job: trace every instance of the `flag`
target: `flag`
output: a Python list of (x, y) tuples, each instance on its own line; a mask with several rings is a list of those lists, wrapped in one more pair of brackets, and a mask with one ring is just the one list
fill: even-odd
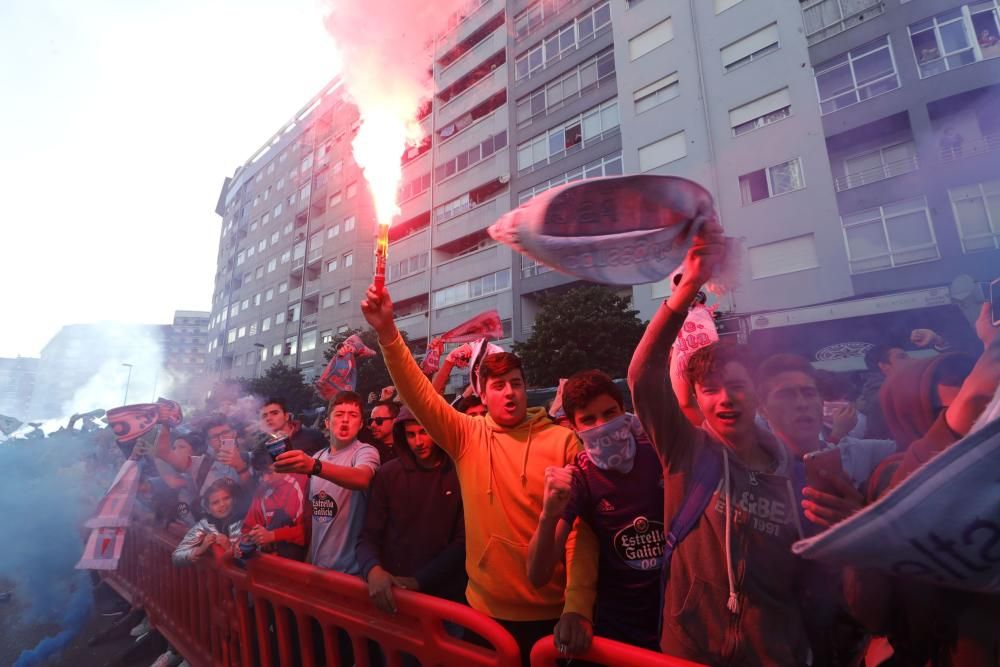
[(434, 339), (428, 347), (427, 352), (421, 364), (421, 369), (426, 375), (431, 375), (437, 372), (440, 366), (440, 359), (443, 349), (444, 341), (440, 337)]
[(707, 190), (693, 181), (672, 176), (630, 175), (579, 180), (547, 190), (502, 217), (488, 229), (491, 237), (550, 267), (583, 280), (609, 284), (633, 285), (656, 282), (668, 276), (683, 260), (695, 232), (705, 222), (716, 217), (713, 199)]
[(183, 414), (180, 405), (176, 402), (162, 397), (157, 400), (158, 412), (158, 423), (173, 427), (180, 425), (183, 420)]
[(566, 417), (565, 410), (563, 406), (563, 390), (568, 378), (560, 378), (558, 384), (557, 392), (548, 411), (549, 416), (553, 419), (556, 419)]
[(82, 556), (74, 569), (109, 570), (116, 570), (121, 557), (126, 533), (125, 528), (98, 528), (91, 531)]
[(138, 490), (140, 478), (140, 468), (138, 462), (129, 459), (123, 464), (107, 492), (101, 500), (93, 516), (84, 523), (86, 528), (124, 527), (129, 524), (133, 507)]
[(503, 337), (503, 330), (500, 316), (496, 310), (490, 310), (479, 314), (445, 333), (440, 336), (440, 341), (452, 343), (458, 343), (473, 342), (483, 338), (499, 339)]
[(795, 543), (792, 548), (796, 554), (835, 565), (875, 569), (900, 577), (920, 580), (933, 585), (995, 594), (1000, 592), (1000, 482), (1000, 416), (993, 412), (991, 421), (932, 458), (889, 493), (857, 514), (815, 537)]
[(339, 391), (353, 391), (357, 384), (357, 360), (374, 356), (375, 352), (371, 348), (367, 347), (356, 333), (349, 337), (339, 346), (337, 351), (315, 383), (316, 390), (324, 400), (331, 400)]
[(18, 429), (23, 423), (19, 420), (12, 417), (0, 414), (0, 431), (5, 435), (9, 435)]
[(486, 357), (492, 354), (503, 352), (503, 349), (496, 345), (488, 342), (487, 338), (482, 338), (472, 344), (472, 352), (470, 358), (470, 382), (476, 395), (482, 398), (483, 390), (480, 379), (480, 371), (482, 363)]
[(159, 423), (161, 407), (157, 402), (147, 404), (136, 404), (114, 408), (106, 412), (106, 421), (111, 427), (119, 443), (125, 443), (130, 442), (149, 432)]

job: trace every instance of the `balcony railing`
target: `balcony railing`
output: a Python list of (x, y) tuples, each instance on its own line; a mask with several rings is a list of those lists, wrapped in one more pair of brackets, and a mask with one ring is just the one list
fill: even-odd
[(849, 29), (872, 17), (882, 14), (885, 10), (885, 3), (881, 0), (816, 0), (812, 2), (803, 3), (801, 8), (808, 44), (812, 45)]
[(918, 170), (918, 160), (916, 155), (904, 159), (884, 164), (865, 170), (844, 175), (836, 178), (835, 183), (838, 192), (858, 187)]
[(948, 162), (989, 152), (1000, 150), (1000, 132), (988, 134), (971, 141), (966, 141), (948, 146), (941, 146), (940, 150), (942, 160)]

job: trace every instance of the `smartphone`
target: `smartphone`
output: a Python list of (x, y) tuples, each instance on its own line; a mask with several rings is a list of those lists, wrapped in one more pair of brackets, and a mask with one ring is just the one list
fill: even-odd
[[(835, 448), (808, 453), (803, 459), (805, 469), (807, 485), (822, 492), (834, 492), (837, 490), (829, 478), (838, 475), (843, 476), (844, 474), (840, 450)], [(821, 471), (828, 473), (825, 479)]]
[(991, 306), (991, 315), (992, 325), (995, 327), (1000, 327), (1000, 277), (992, 281), (989, 285), (989, 291), (988, 295)]
[(231, 438), (221, 440), (220, 449), (223, 451), (230, 452), (234, 452), (236, 449), (236, 440)]

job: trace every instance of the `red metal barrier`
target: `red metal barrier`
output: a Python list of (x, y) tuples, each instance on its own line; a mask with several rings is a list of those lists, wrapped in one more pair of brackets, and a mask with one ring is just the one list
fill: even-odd
[[(520, 664), (519, 650), (513, 637), (496, 622), (466, 606), (404, 590), (393, 590), (398, 612), (390, 616), (376, 609), (369, 599), (367, 587), (360, 579), (269, 555), (253, 557), (246, 569), (239, 568), (231, 558), (203, 558), (195, 567), (177, 568), (169, 560), (180, 535), (133, 526), (129, 532), (118, 570), (104, 575), (110, 585), (135, 605), (143, 607), (152, 625), (195, 667), (274, 665), (342, 665), (341, 655), (349, 644), (357, 665), (380, 664), (372, 650), (380, 651), (389, 667), (400, 667), (407, 653), (424, 665), (461, 665), (465, 667), (515, 667)], [(451, 636), (444, 627), (447, 622), (471, 631), (493, 646), (490, 650)]]
[[(574, 659), (614, 667), (705, 667), (699, 664), (600, 637), (594, 637), (590, 650), (584, 654), (572, 656)], [(558, 660), (567, 658), (556, 650), (553, 637), (549, 636), (539, 640), (532, 648), (530, 659), (531, 667), (556, 667)]]

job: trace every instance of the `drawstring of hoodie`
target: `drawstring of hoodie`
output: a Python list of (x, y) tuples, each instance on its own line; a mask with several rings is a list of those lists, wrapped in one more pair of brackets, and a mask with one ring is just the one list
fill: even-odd
[(786, 479), (786, 486), (791, 502), (791, 506), (794, 510), (792, 513), (794, 517), (796, 527), (800, 540), (805, 538), (804, 532), (800, 516), (800, 510), (791, 479)]
[(739, 603), (736, 589), (731, 546), (731, 528), (733, 520), (731, 502), (730, 472), (728, 449), (723, 445), (722, 450), (724, 462), (724, 482), (725, 504), (725, 554), (729, 591), (727, 607), (732, 614), (739, 614)]
[(523, 457), (520, 479), (523, 488), (527, 483), (526, 469), (530, 450), (532, 433), (533, 426), (533, 422), (529, 422), (528, 435)]

